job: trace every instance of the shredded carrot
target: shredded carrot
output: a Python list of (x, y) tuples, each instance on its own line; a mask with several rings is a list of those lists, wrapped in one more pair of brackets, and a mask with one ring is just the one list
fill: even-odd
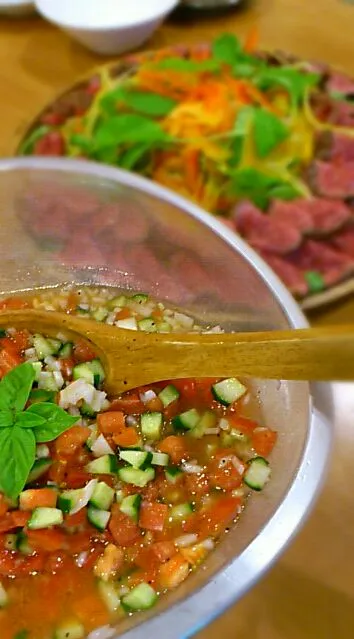
[(259, 32), (258, 25), (253, 25), (247, 35), (246, 40), (244, 46), (244, 51), (248, 53), (252, 53), (253, 52), (258, 48), (259, 44)]

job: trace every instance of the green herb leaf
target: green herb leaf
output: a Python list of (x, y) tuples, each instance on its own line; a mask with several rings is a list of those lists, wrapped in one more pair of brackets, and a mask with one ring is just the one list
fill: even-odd
[(139, 113), (155, 117), (164, 117), (170, 113), (177, 103), (174, 99), (151, 92), (133, 90), (126, 87), (120, 87), (103, 96), (100, 102), (102, 109), (112, 114), (117, 112), (120, 104)]
[(27, 362), (15, 367), (3, 377), (0, 383), (0, 412), (9, 408), (19, 411), (23, 409), (28, 399), (35, 377), (35, 372), (32, 364)]
[(212, 57), (219, 62), (227, 64), (233, 66), (237, 61), (239, 57), (242, 52), (241, 45), (237, 38), (233, 34), (225, 33), (220, 36), (213, 41), (212, 46)]
[(262, 108), (258, 108), (254, 110), (254, 141), (258, 157), (264, 158), (275, 148), (288, 137), (289, 131), (283, 122), (272, 113)]
[(72, 136), (71, 134), (69, 141), (70, 145), (77, 147), (85, 153), (90, 153), (92, 146), (92, 141), (83, 135), (81, 134), (73, 134)]
[(325, 283), (323, 277), (321, 273), (317, 271), (306, 271), (304, 275), (311, 293), (317, 293), (322, 291), (325, 287)]
[(55, 391), (49, 391), (42, 389), (34, 389), (30, 392), (29, 399), (32, 403), (44, 402), (48, 402), (55, 403), (55, 399), (56, 395)]
[(220, 67), (219, 63), (215, 60), (210, 59), (206, 60), (196, 61), (189, 59), (174, 57), (164, 59), (153, 65), (153, 68), (157, 69), (166, 70), (173, 70), (181, 72), (198, 73), (206, 72), (208, 71), (213, 72), (218, 71)]
[(71, 416), (61, 408), (55, 404), (47, 403), (36, 403), (29, 407), (26, 412), (41, 417), (45, 420), (44, 424), (34, 428), (35, 437), (37, 442), (46, 442), (54, 440), (56, 438), (62, 433), (67, 430), (78, 421), (78, 417)]
[[(281, 179), (264, 174), (253, 168), (249, 167), (235, 171), (232, 176), (230, 186), (231, 192), (239, 197), (248, 199), (256, 204), (260, 209), (265, 210), (269, 204), (270, 200), (277, 196), (279, 199), (290, 199), (297, 196), (298, 192), (289, 184)], [(283, 188), (286, 195), (286, 198), (281, 198), (282, 192)]]
[(34, 147), (35, 143), (51, 131), (50, 126), (46, 125), (42, 125), (35, 128), (25, 139), (20, 148), (19, 151), (21, 155), (28, 155), (32, 154)]
[(296, 105), (302, 101), (307, 90), (317, 85), (319, 81), (320, 77), (318, 74), (303, 72), (301, 70), (290, 67), (267, 67), (258, 72), (254, 79), (258, 87), (262, 90), (266, 90), (275, 86), (282, 87), (288, 92), (292, 99), (293, 104)]
[(15, 416), (15, 412), (9, 409), (5, 409), (0, 412), (0, 428), (7, 428), (13, 425)]
[(34, 414), (28, 411), (22, 412), (17, 414), (15, 418), (15, 426), (19, 426), (21, 428), (33, 428), (42, 426), (46, 423), (46, 419), (38, 415)]
[(25, 486), (30, 471), (33, 465), (35, 458), (35, 450), (36, 444), (33, 430), (29, 429), (23, 429), (15, 425), (9, 428), (4, 428), (0, 430), (0, 447), (1, 453), (0, 476), (0, 485), (2, 490), (6, 496), (12, 499), (16, 499)]
[(23, 630), (19, 632), (12, 638), (15, 639), (29, 639), (29, 634), (27, 630)]
[(157, 122), (138, 114), (120, 114), (99, 123), (95, 132), (95, 141), (95, 149), (104, 148), (116, 147), (120, 144), (146, 143), (153, 144), (167, 142), (170, 138)]
[(230, 145), (231, 156), (228, 161), (229, 165), (232, 167), (236, 167), (241, 160), (244, 142), (244, 138), (249, 134), (254, 114), (254, 107), (243, 107), (238, 113), (233, 132), (233, 137), (231, 138)]
[(142, 159), (148, 155), (150, 150), (150, 146), (145, 144), (140, 144), (130, 148), (123, 152), (119, 158), (118, 162), (119, 166), (127, 170), (132, 170)]
[(288, 183), (282, 183), (272, 187), (270, 193), (272, 199), (291, 200), (299, 196), (299, 193), (293, 185)]

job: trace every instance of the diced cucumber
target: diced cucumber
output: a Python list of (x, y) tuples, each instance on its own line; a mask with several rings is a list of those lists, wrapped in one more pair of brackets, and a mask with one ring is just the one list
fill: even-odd
[(97, 439), (92, 443), (91, 448), (91, 450), (94, 455), (94, 456), (98, 458), (108, 454), (110, 455), (114, 455), (114, 452), (106, 439), (103, 434), (102, 434), (97, 437)]
[(205, 431), (209, 428), (214, 428), (217, 423), (217, 417), (213, 410), (206, 410), (201, 417), (195, 427), (191, 431), (191, 435), (195, 438), (200, 438), (205, 435)]
[(115, 322), (116, 326), (123, 329), (132, 330), (137, 330), (138, 328), (137, 322), (135, 318), (136, 317), (129, 317), (124, 319), (118, 320)]
[(138, 321), (138, 326), (139, 330), (146, 332), (157, 332), (157, 325), (156, 321), (152, 318), (145, 318)]
[(121, 449), (119, 453), (120, 459), (128, 463), (135, 468), (139, 468), (144, 469), (150, 465), (153, 457), (152, 453), (141, 450), (127, 449)]
[(88, 463), (85, 468), (86, 471), (93, 474), (109, 474), (114, 475), (117, 473), (118, 467), (117, 459), (115, 455), (106, 454)]
[(116, 308), (121, 308), (125, 306), (127, 301), (126, 297), (122, 295), (113, 298), (107, 302), (107, 305), (108, 309), (112, 311)]
[(94, 374), (88, 362), (85, 362), (74, 366), (73, 371), (73, 379), (75, 380), (82, 379), (91, 385), (94, 385)]
[(155, 470), (152, 468), (148, 468), (144, 470), (138, 469), (131, 467), (124, 467), (119, 470), (118, 473), (119, 478), (121, 481), (135, 485), (139, 487), (143, 487), (147, 485), (149, 481), (153, 480), (155, 476)]
[(158, 395), (159, 398), (162, 402), (164, 407), (166, 407), (170, 404), (175, 401), (179, 398), (180, 394), (176, 387), (174, 385), (170, 384), (169, 383)]
[(86, 446), (90, 449), (88, 450), (92, 450), (92, 447), (98, 437), (98, 429), (96, 424), (92, 424), (94, 425), (90, 426), (90, 434), (87, 440), (86, 441)]
[(261, 491), (270, 478), (271, 470), (269, 463), (265, 458), (259, 456), (252, 459), (248, 462), (248, 467), (244, 475), (243, 479), (247, 486), (256, 491)]
[(45, 390), (57, 392), (59, 389), (58, 383), (57, 383), (54, 372), (48, 371), (41, 371), (38, 376), (38, 387)]
[(58, 508), (65, 513), (74, 514), (80, 510), (87, 505), (91, 498), (97, 485), (97, 479), (94, 479), (87, 483), (83, 488), (66, 490), (62, 492), (58, 499)]
[(109, 486), (104, 482), (98, 482), (95, 487), (89, 502), (95, 507), (102, 510), (109, 510), (113, 502), (114, 496), (114, 489)]
[(17, 550), (23, 554), (24, 555), (29, 556), (33, 554), (34, 552), (30, 545), (28, 541), (28, 538), (24, 533), (20, 532), (17, 537)]
[(28, 477), (26, 484), (32, 483), (38, 479), (42, 476), (48, 471), (51, 466), (53, 462), (51, 459), (37, 459), (34, 463)]
[(161, 434), (163, 419), (162, 413), (158, 412), (148, 412), (141, 415), (141, 430), (144, 437), (149, 440), (156, 440), (160, 438)]
[(35, 381), (37, 382), (39, 381), (39, 377), (41, 373), (42, 369), (42, 362), (38, 361), (35, 361), (31, 363), (35, 373)]
[(45, 357), (56, 354), (59, 350), (61, 346), (61, 342), (58, 340), (46, 338), (39, 334), (35, 334), (33, 338), (33, 345), (35, 349), (37, 358), (42, 361)]
[(172, 419), (172, 423), (175, 430), (192, 430), (196, 426), (199, 421), (200, 417), (199, 412), (194, 408), (186, 411), (178, 415)]
[(83, 401), (79, 409), (80, 410), (80, 414), (84, 417), (87, 417), (93, 419), (96, 415), (96, 413), (89, 404), (86, 403), (88, 402)]
[(2, 583), (0, 581), (0, 608), (4, 608), (8, 603), (9, 600), (8, 595)]
[(172, 507), (169, 512), (169, 519), (173, 521), (182, 521), (189, 517), (193, 512), (193, 507), (191, 503), (186, 502)]
[(236, 429), (232, 429), (229, 431), (223, 432), (221, 438), (223, 446), (228, 447), (237, 444), (246, 444), (249, 442), (249, 438), (247, 435)]
[(111, 582), (106, 582), (101, 579), (98, 582), (98, 590), (101, 597), (109, 612), (112, 613), (116, 612), (120, 606), (120, 598), (118, 594), (116, 584)]
[(106, 529), (111, 515), (110, 511), (99, 509), (93, 506), (89, 506), (87, 510), (87, 517), (91, 524), (96, 528), (102, 532)]
[(169, 462), (169, 455), (165, 453), (155, 452), (152, 455), (152, 462), (151, 460), (152, 465), (163, 466), (167, 466)]
[(85, 629), (83, 625), (77, 619), (71, 619), (65, 622), (64, 622), (58, 626), (54, 635), (55, 639), (83, 639), (85, 636)]
[(5, 549), (11, 551), (15, 551), (17, 548), (17, 535), (15, 534), (7, 534), (5, 537), (4, 545)]
[(140, 506), (142, 498), (140, 494), (133, 494), (135, 495), (130, 495), (124, 498), (123, 499), (120, 505), (120, 509), (123, 513), (127, 515), (137, 522), (138, 520)]
[(124, 497), (124, 493), (123, 489), (120, 488), (115, 491), (115, 498), (117, 503), (121, 503)]
[(143, 582), (136, 586), (127, 594), (122, 597), (122, 604), (124, 608), (128, 611), (134, 611), (145, 610), (150, 608), (158, 601), (158, 597), (154, 589), (147, 583)]
[(58, 355), (60, 359), (65, 359), (71, 357), (73, 350), (73, 343), (71, 342), (66, 342), (59, 348), (58, 353)]
[(100, 307), (92, 313), (92, 318), (99, 322), (102, 322), (107, 318), (108, 314), (108, 310), (103, 307)]
[(7, 331), (4, 329), (0, 329), (0, 339), (6, 337), (7, 335)]
[[(20, 510), (23, 510), (28, 511), (32, 510), (33, 490), (31, 489), (27, 489), (23, 491), (22, 491), (19, 496), (19, 506)], [(57, 494), (57, 490), (53, 488), (51, 489), (55, 492), (53, 492), (53, 499)]]
[(172, 331), (172, 327), (168, 322), (162, 321), (164, 322), (158, 322), (157, 327), (158, 332), (161, 333), (168, 333)]
[(89, 363), (90, 368), (93, 372), (95, 379), (95, 385), (97, 385), (97, 377), (98, 379), (98, 384), (102, 383), (104, 381), (105, 377), (105, 372), (101, 362), (97, 357), (90, 362)]
[(31, 403), (40, 403), (44, 402), (51, 403), (55, 403), (56, 394), (54, 391), (50, 391), (42, 389), (34, 389), (30, 391), (29, 399)]
[(183, 475), (183, 471), (181, 471), (178, 467), (172, 466), (170, 466), (165, 469), (165, 476), (167, 480), (170, 484), (176, 484), (179, 478)]
[(34, 530), (46, 528), (53, 526), (63, 524), (63, 513), (59, 508), (39, 507), (34, 509), (30, 518), (27, 524), (27, 526), (30, 530)]
[(135, 302), (140, 304), (145, 303), (148, 301), (149, 297), (147, 294), (141, 293), (136, 294), (132, 295), (130, 299)]
[(236, 378), (228, 378), (212, 385), (212, 392), (217, 401), (218, 401), (224, 405), (227, 406), (235, 402), (243, 396), (247, 392), (247, 388)]

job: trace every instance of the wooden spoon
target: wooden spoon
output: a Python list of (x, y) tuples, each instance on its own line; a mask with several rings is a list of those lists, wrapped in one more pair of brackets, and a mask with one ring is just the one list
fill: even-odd
[(24, 328), (52, 336), (63, 334), (72, 339), (84, 338), (93, 348), (101, 359), (106, 371), (106, 389), (112, 395), (135, 387), (158, 381), (186, 377), (215, 377), (246, 376), (273, 379), (330, 381), (335, 380), (354, 380), (354, 325), (264, 332), (238, 333), (149, 333), (124, 329), (76, 316), (54, 312), (29, 310), (0, 312), (0, 327)]

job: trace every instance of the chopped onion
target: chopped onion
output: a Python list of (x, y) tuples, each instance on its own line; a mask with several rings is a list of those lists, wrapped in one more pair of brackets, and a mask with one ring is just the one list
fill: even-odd
[[(115, 628), (114, 630), (111, 626), (106, 625), (91, 632), (87, 637), (87, 639), (112, 639), (116, 632)], [(130, 591), (127, 588), (127, 592), (123, 594), (126, 594)]]
[(82, 551), (78, 556), (75, 561), (76, 565), (81, 568), (82, 567), (83, 567), (86, 562), (88, 557), (88, 552), (86, 551)]
[(126, 424), (129, 426), (134, 426), (138, 424), (138, 422), (137, 418), (133, 415), (127, 415), (125, 419)]
[(102, 391), (98, 391), (93, 385), (88, 383), (82, 379), (78, 379), (61, 390), (60, 394), (59, 405), (65, 409), (70, 406), (74, 406), (83, 399), (94, 412), (100, 412), (105, 401), (106, 397), (106, 393)]
[(231, 461), (233, 465), (239, 474), (241, 475), (243, 474), (245, 469), (245, 465), (235, 456), (231, 456)]
[(53, 371), (53, 373), (52, 373), (56, 384), (58, 388), (59, 389), (63, 387), (64, 385), (64, 379), (60, 371)]
[(115, 324), (117, 327), (130, 330), (138, 330), (138, 326), (135, 318), (133, 317), (132, 317), (116, 321)]
[(210, 550), (211, 550), (214, 548), (215, 544), (213, 540), (211, 538), (207, 538), (201, 542), (205, 549)]
[(36, 458), (38, 459), (42, 459), (50, 457), (50, 452), (49, 447), (45, 444), (38, 444), (36, 448)]
[(26, 359), (31, 359), (36, 358), (36, 352), (34, 347), (32, 347), (25, 350), (24, 353)]
[(221, 429), (225, 431), (229, 430), (230, 426), (230, 425), (228, 420), (224, 418), (221, 418), (219, 421), (218, 425)]
[(95, 457), (100, 457), (107, 454), (114, 454), (114, 452), (105, 438), (101, 433), (91, 447), (91, 450)]
[(154, 452), (154, 448), (150, 445), (146, 444), (144, 446), (144, 450), (148, 452)]
[(175, 311), (174, 318), (182, 327), (188, 328), (192, 328), (194, 323), (194, 319), (182, 313), (176, 312)]
[(174, 544), (178, 547), (185, 547), (190, 546), (194, 544), (198, 541), (198, 536), (195, 534), (187, 534), (179, 537), (174, 540)]
[(216, 427), (213, 427), (205, 429), (204, 434), (207, 435), (214, 435), (219, 433), (219, 429)]
[(155, 392), (151, 390), (147, 390), (146, 392), (143, 392), (139, 394), (140, 400), (145, 404), (152, 400), (153, 398), (154, 400), (157, 396)]
[(197, 474), (202, 472), (203, 471), (203, 467), (193, 462), (184, 462), (181, 467), (184, 472), (191, 474)]
[(55, 358), (51, 355), (45, 357), (44, 362), (46, 364), (49, 371), (60, 371), (60, 362)]
[(70, 511), (70, 514), (75, 514), (87, 505), (89, 501), (98, 482), (98, 479), (91, 479), (85, 487), (78, 490), (82, 491), (82, 495), (75, 505)]

